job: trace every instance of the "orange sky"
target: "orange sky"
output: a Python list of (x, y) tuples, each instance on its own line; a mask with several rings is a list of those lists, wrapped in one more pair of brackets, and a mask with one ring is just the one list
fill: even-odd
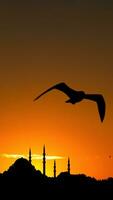
[[(69, 4), (65, 3), (42, 3), (29, 2), (26, 4), (16, 1), (19, 3), (0, 3), (0, 22), (1, 26), (0, 35), (0, 84), (1, 94), (0, 103), (1, 107), (0, 124), (0, 155), (4, 154), (22, 154), (26, 155), (31, 147), (33, 154), (42, 154), (42, 148), (45, 143), (46, 149), (48, 155), (60, 156), (64, 158), (57, 161), (57, 175), (62, 171), (67, 170), (67, 159), (70, 155), (71, 163), (71, 173), (82, 173), (99, 178), (105, 178), (113, 175), (113, 127), (112, 123), (113, 113), (113, 106), (112, 102), (113, 96), (113, 62), (112, 58), (113, 50), (113, 29), (112, 25), (113, 13), (113, 4), (106, 0), (104, 4), (100, 3), (84, 4), (82, 2), (77, 4), (74, 1)], [(95, 102), (84, 101), (76, 105), (68, 105), (64, 103), (67, 97), (58, 91), (53, 91), (44, 96), (38, 102), (33, 102), (34, 97), (47, 88), (60, 81), (65, 82), (77, 90), (83, 90), (90, 93), (101, 93), (105, 96), (107, 110), (104, 122), (101, 124)], [(0, 171), (2, 172), (8, 168), (16, 159), (7, 158), (0, 156)], [(47, 175), (53, 176), (53, 160), (47, 160)], [(36, 160), (32, 162), (38, 169), (42, 170), (42, 160)]]

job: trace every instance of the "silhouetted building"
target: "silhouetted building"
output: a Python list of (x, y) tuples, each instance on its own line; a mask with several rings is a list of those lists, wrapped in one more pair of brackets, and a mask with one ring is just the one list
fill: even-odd
[(31, 149), (29, 149), (29, 161), (30, 165), (32, 162), (31, 153)]
[(43, 151), (43, 175), (46, 175), (46, 155), (45, 150), (45, 146), (44, 144)]
[(70, 175), (70, 158), (68, 156), (68, 166), (67, 170)]
[(54, 178), (56, 178), (56, 161), (54, 159)]
[(22, 177), (30, 177), (36, 175), (37, 172), (35, 168), (28, 160), (23, 158), (20, 158), (16, 160), (13, 165), (11, 165), (7, 171), (5, 173), (6, 176), (11, 176), (20, 177), (24, 176)]

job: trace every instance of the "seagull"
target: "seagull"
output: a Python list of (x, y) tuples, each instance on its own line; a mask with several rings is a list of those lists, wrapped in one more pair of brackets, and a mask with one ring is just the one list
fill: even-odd
[(82, 101), (84, 99), (92, 100), (93, 101), (97, 103), (97, 106), (101, 122), (103, 122), (105, 114), (105, 101), (103, 95), (99, 94), (87, 94), (83, 91), (77, 91), (71, 88), (66, 84), (63, 82), (56, 84), (51, 87), (42, 93), (34, 99), (34, 101), (38, 100), (41, 96), (54, 89), (60, 90), (61, 91), (65, 93), (69, 98), (69, 99), (64, 102), (68, 103), (75, 104)]

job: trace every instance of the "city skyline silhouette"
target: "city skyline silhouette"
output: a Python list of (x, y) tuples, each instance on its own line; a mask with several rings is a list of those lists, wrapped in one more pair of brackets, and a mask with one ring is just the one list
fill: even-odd
[[(57, 159), (65, 159), (66, 161), (66, 158), (58, 156), (49, 156), (46, 152), (46, 147), (47, 146), (43, 145), (43, 150), (42, 155), (37, 154), (33, 154), (32, 151), (31, 147), (30, 149), (29, 147), (29, 152), (27, 156), (22, 155), (18, 154), (10, 155), (12, 154), (5, 154), (1, 155), (4, 156), (8, 158), (12, 157), (13, 159), (14, 157), (15, 161), (14, 163), (21, 159), (28, 160), (30, 164), (32, 164), (34, 159), (37, 160), (37, 164), (38, 166), (38, 161), (41, 160), (42, 162), (42, 169), (37, 168), (39, 169), (44, 176), (46, 175), (47, 177), (46, 170), (46, 162), (48, 162), (48, 160), (52, 160), (53, 162), (53, 169), (50, 170), (53, 171), (53, 176), (57, 176)], [(70, 159), (71, 158), (67, 157), (67, 171), (70, 175)], [(5, 171), (7, 170), (9, 169), (5, 169)], [(10, 169), (10, 166), (9, 167)], [(4, 174), (4, 171), (3, 172)]]
[[(46, 161), (45, 157), (46, 153), (45, 146), (43, 148), (43, 174), (40, 170), (36, 170), (36, 169), (32, 164), (32, 153), (30, 148), (29, 151), (29, 159), (21, 158), (17, 159), (9, 168), (9, 169), (3, 172), (0, 176), (1, 194), (3, 197), (7, 197), (7, 193), (5, 193), (5, 190), (10, 191), (8, 195), (11, 198), (13, 194), (11, 191), (12, 188), (15, 192), (18, 192), (18, 197), (20, 196), (24, 198), (24, 196), (27, 198), (33, 196), (31, 197), (36, 197), (36, 194), (41, 195), (41, 198), (49, 198), (51, 199), (56, 198), (54, 199), (61, 198), (67, 198), (65, 197), (71, 198), (75, 197), (76, 198), (85, 198), (90, 199), (91, 197), (103, 199), (101, 198), (112, 198), (113, 194), (113, 180), (112, 176), (107, 179), (100, 180), (96, 180), (94, 177), (90, 177), (84, 174), (71, 174), (70, 171), (70, 160), (68, 157), (67, 164), (67, 171), (63, 172), (62, 172), (56, 176), (56, 162), (54, 159), (53, 170), (53, 177), (50, 177), (46, 176)], [(26, 194), (26, 191), (30, 191), (28, 192)]]

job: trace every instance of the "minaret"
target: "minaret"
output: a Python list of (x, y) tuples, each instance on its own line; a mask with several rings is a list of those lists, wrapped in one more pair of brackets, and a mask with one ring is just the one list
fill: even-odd
[(32, 161), (31, 156), (31, 149), (29, 149), (29, 163), (31, 164)]
[(56, 178), (56, 161), (54, 159), (54, 178)]
[(45, 146), (44, 144), (43, 151), (43, 175), (46, 175), (46, 155), (45, 150)]
[(70, 174), (70, 158), (68, 156), (68, 166), (67, 171), (68, 169), (68, 174)]

